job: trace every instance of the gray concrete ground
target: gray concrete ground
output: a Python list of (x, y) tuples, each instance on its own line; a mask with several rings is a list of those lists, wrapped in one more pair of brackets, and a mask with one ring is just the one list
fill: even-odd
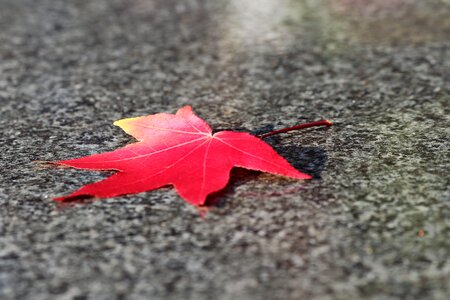
[[(450, 3), (446, 0), (317, 0), (199, 1), (191, 0), (70, 0), (0, 0), (0, 167), (0, 299), (442, 299), (450, 299), (449, 122), (450, 84)], [(70, 207), (57, 207), (51, 199), (108, 175), (103, 173), (42, 168), (33, 161), (71, 158), (114, 149), (133, 141), (111, 123), (119, 118), (174, 111), (187, 103), (216, 129), (262, 131), (326, 117), (335, 120), (335, 127), (288, 134), (270, 139), (271, 145), (299, 169), (314, 175), (315, 180), (303, 182), (237, 169), (227, 189), (213, 198), (210, 210), (203, 218), (170, 188)]]

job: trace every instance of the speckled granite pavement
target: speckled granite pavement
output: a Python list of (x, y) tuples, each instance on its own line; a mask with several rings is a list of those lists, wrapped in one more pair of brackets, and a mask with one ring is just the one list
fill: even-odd
[[(446, 0), (316, 0), (201, 1), (147, 0), (0, 0), (0, 299), (339, 299), (450, 299), (450, 193), (449, 188), (450, 2)], [(71, 207), (57, 207), (51, 199), (108, 175), (102, 173), (44, 168), (33, 161), (64, 159), (115, 149), (133, 140), (111, 123), (119, 118), (173, 111), (188, 103), (216, 129), (263, 131), (327, 117), (335, 121), (335, 127), (281, 135), (268, 141), (299, 169), (314, 175), (314, 180), (303, 182), (237, 169), (229, 186), (211, 200), (213, 204), (203, 218), (170, 188)]]

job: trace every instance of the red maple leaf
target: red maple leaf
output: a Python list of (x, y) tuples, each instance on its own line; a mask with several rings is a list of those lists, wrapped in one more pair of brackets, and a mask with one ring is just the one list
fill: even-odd
[(267, 144), (259, 138), (244, 132), (222, 131), (213, 134), (209, 125), (193, 113), (191, 106), (185, 106), (173, 114), (162, 113), (141, 117), (131, 118), (120, 120), (114, 123), (139, 141), (114, 151), (69, 160), (55, 161), (56, 164), (82, 169), (97, 170), (114, 170), (118, 172), (101, 181), (86, 185), (69, 195), (54, 199), (56, 201), (63, 201), (83, 197), (93, 197), (104, 198), (153, 190), (168, 185), (173, 185), (180, 196), (193, 205), (204, 205), (207, 196), (225, 187), (229, 179), (231, 168), (238, 167), (261, 171), (298, 179), (310, 179), (311, 176), (300, 172), (293, 167), (289, 163)]

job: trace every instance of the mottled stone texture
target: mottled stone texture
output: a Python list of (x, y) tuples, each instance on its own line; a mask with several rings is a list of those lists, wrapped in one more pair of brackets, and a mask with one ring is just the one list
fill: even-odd
[[(450, 299), (450, 216), (449, 203), (450, 3), (446, 0), (304, 0), (179, 0), (0, 0), (0, 207), (0, 299), (10, 299), (444, 299)], [(335, 127), (287, 134), (268, 139), (272, 145), (299, 169), (314, 175), (314, 180), (303, 182), (237, 169), (227, 189), (212, 198), (210, 210), (203, 218), (170, 188), (69, 207), (57, 207), (51, 199), (106, 176), (102, 173), (44, 168), (34, 161), (71, 158), (114, 149), (133, 141), (111, 123), (118, 119), (163, 111), (172, 112), (186, 103), (216, 129), (262, 131), (326, 117), (335, 121)]]

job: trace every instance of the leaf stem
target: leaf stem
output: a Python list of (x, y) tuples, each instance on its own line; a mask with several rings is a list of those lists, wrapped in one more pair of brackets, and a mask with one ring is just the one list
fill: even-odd
[(333, 124), (331, 121), (327, 120), (322, 120), (318, 121), (309, 123), (301, 124), (294, 126), (285, 128), (262, 134), (257, 137), (262, 138), (264, 138), (282, 133), (288, 132), (290, 131), (299, 130), (312, 127), (321, 126), (332, 126)]

